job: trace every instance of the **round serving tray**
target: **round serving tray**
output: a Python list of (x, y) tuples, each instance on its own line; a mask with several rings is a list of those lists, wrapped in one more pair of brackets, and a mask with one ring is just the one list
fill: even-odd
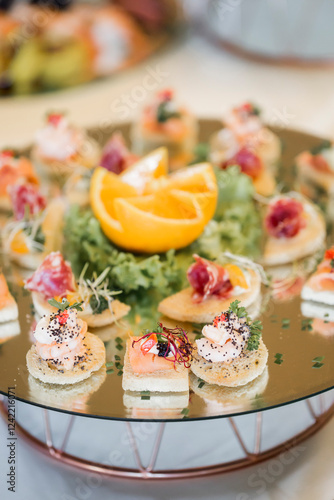
[[(15, 397), (19, 400), (46, 408), (79, 415), (115, 420), (151, 421), (194, 420), (235, 416), (265, 410), (301, 400), (328, 390), (334, 387), (333, 365), (334, 361), (334, 335), (320, 333), (301, 312), (301, 301), (298, 295), (285, 300), (278, 300), (270, 294), (270, 289), (264, 287), (262, 298), (263, 339), (269, 350), (268, 369), (258, 380), (243, 388), (225, 389), (207, 385), (191, 377), (191, 387), (189, 401), (186, 395), (170, 395), (123, 393), (121, 370), (123, 361), (125, 341), (130, 327), (137, 335), (142, 327), (139, 319), (141, 310), (142, 298), (138, 299), (129, 318), (114, 326), (94, 331), (106, 343), (107, 361), (114, 361), (114, 372), (106, 374), (103, 370), (90, 379), (72, 387), (58, 387), (43, 384), (29, 376), (25, 359), (32, 342), (32, 331), (34, 323), (30, 294), (21, 287), (26, 273), (9, 263), (8, 259), (2, 255), (2, 267), (19, 303), (20, 321), (20, 333), (0, 343), (0, 393), (7, 395), (10, 388), (15, 387)], [(320, 143), (321, 139), (300, 132), (284, 129), (274, 129), (282, 140), (283, 150), (282, 160), (279, 170), (279, 179), (284, 190), (293, 188), (295, 179), (293, 165), (295, 156), (304, 149), (308, 149)], [(206, 141), (213, 131), (221, 127), (217, 120), (200, 120), (200, 141)], [(147, 299), (142, 313), (154, 324), (159, 318), (154, 297), (148, 305)], [(93, 129), (89, 132), (103, 144), (110, 135), (112, 129)], [(293, 270), (283, 270), (287, 284), (294, 274)], [(128, 138), (129, 125), (118, 127)], [(2, 325), (1, 336), (6, 338), (6, 331)], [(332, 233), (328, 234), (329, 243), (333, 242)]]

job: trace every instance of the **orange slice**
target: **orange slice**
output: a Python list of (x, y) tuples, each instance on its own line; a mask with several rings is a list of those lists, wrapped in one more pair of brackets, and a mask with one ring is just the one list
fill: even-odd
[[(115, 243), (129, 250), (133, 251), (149, 253), (157, 253), (164, 252), (172, 248), (177, 249), (188, 245), (194, 241), (203, 231), (205, 224), (205, 220), (202, 212), (197, 210), (196, 204), (191, 207), (188, 203), (186, 205), (178, 204), (178, 214), (173, 213), (173, 217), (164, 217), (151, 211), (145, 211), (140, 209), (129, 199), (116, 198), (114, 203), (117, 219), (124, 233), (114, 231), (111, 238)], [(188, 217), (184, 217), (185, 212)]]
[(186, 246), (193, 242), (202, 232), (205, 226), (215, 213), (218, 193), (215, 175), (211, 165), (207, 163), (187, 168), (171, 175), (167, 176), (167, 153), (165, 148), (159, 148), (132, 166), (119, 176), (113, 174), (102, 168), (96, 169), (92, 178), (90, 190), (90, 198), (92, 210), (99, 221), (102, 229), (106, 236), (117, 245), (130, 251), (150, 253), (163, 252), (173, 248), (178, 249)]
[(128, 168), (120, 175), (121, 181), (135, 188), (139, 194), (143, 193), (147, 184), (154, 179), (167, 175), (168, 171), (168, 155), (167, 150), (164, 146), (153, 151)]
[(19, 230), (14, 236), (11, 241), (10, 246), (11, 250), (15, 253), (21, 254), (25, 254), (29, 253), (29, 249), (27, 245), (25, 236), (23, 231)]
[(233, 287), (238, 286), (247, 289), (248, 285), (244, 274), (241, 268), (238, 266), (234, 264), (228, 264), (223, 267), (228, 271), (229, 277), (229, 278), (233, 286)]

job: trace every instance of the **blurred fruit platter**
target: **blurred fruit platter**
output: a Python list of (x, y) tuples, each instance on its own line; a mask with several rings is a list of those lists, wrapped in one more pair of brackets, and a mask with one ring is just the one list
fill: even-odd
[(154, 97), (134, 124), (86, 131), (71, 123), (67, 114), (52, 112), (46, 116), (44, 126), (36, 132), (34, 143), (28, 151), (3, 150), (0, 155), (2, 249), (0, 283), (0, 392), (5, 393), (16, 379), (16, 398), (50, 408), (113, 419), (199, 419), (239, 414), (271, 408), (333, 388), (334, 332), (334, 260), (331, 187), (334, 176), (334, 150), (331, 142), (287, 129), (269, 129), (261, 120), (261, 111), (251, 102), (233, 107), (223, 120), (198, 119), (178, 101), (172, 89), (162, 89)]
[(34, 0), (20, 2), (0, 2), (0, 96), (35, 93), (60, 89), (80, 84), (116, 73), (143, 60), (162, 46), (170, 38), (181, 18), (180, 10), (174, 0), (152, 1), (139, 5), (130, 0), (122, 1), (82, 2), (50, 0)]

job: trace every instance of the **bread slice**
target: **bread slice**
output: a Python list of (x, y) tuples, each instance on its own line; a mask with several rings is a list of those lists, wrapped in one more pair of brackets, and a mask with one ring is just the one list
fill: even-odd
[(241, 302), (240, 306), (248, 307), (259, 299), (261, 284), (261, 278), (258, 272), (252, 269), (248, 269), (250, 276), (250, 284), (249, 291), (223, 299), (213, 295), (200, 303), (194, 303), (192, 299), (193, 288), (189, 287), (161, 301), (158, 307), (159, 312), (169, 317), (179, 321), (198, 323), (208, 323), (212, 322), (215, 316), (228, 309), (231, 303), (236, 299)]
[[(86, 310), (78, 311), (78, 317), (86, 322), (89, 327), (96, 328), (106, 326), (111, 324), (128, 314), (131, 307), (115, 299), (111, 303), (112, 312), (109, 308), (98, 314), (91, 313)], [(32, 292), (32, 298), (35, 309), (40, 317), (55, 312), (56, 308), (52, 306), (44, 299), (43, 295), (37, 292)]]
[(334, 308), (327, 305), (327, 304), (310, 301), (301, 301), (301, 312), (304, 317), (311, 318), (318, 318), (330, 322), (334, 322)]
[(129, 351), (132, 347), (132, 339), (128, 339), (127, 343), (127, 347), (124, 360), (123, 375), (122, 386), (124, 390), (142, 392), (140, 391), (161, 392), (183, 392), (189, 390), (189, 377), (188, 372), (189, 370), (182, 365), (177, 364), (175, 369), (169, 370), (161, 370), (149, 373), (143, 373), (139, 374), (134, 372), (130, 362)]
[(18, 319), (18, 307), (13, 297), (11, 296), (10, 295), (11, 298), (7, 305), (4, 307), (0, 309), (0, 323), (4, 323), (16, 320)]
[(334, 304), (334, 293), (330, 291), (316, 291), (314, 290), (309, 286), (307, 281), (303, 288), (301, 294), (301, 298), (306, 301), (310, 301), (328, 305), (333, 306)]
[(189, 402), (189, 391), (181, 392), (180, 393), (174, 392), (168, 392), (164, 393), (160, 392), (150, 392), (149, 398), (142, 399), (142, 395), (140, 392), (130, 391), (125, 391), (123, 397), (123, 403), (126, 408), (147, 409), (155, 410), (178, 409), (182, 409), (187, 407)]
[(324, 218), (318, 209), (310, 203), (304, 201), (304, 205), (308, 215), (308, 219), (307, 226), (300, 231), (297, 235), (291, 238), (274, 238), (269, 236), (265, 245), (262, 263), (263, 265), (270, 266), (285, 264), (298, 260), (314, 253), (323, 246), (326, 236), (326, 228)]
[[(268, 367), (266, 366), (262, 373), (252, 381), (244, 385), (236, 387), (226, 387), (214, 384), (202, 383), (202, 380), (192, 373), (190, 375), (190, 386), (193, 392), (205, 400), (207, 404), (208, 410), (226, 410), (238, 407), (241, 405), (245, 410), (245, 405), (249, 404), (258, 395), (263, 393), (269, 380)], [(215, 405), (210, 404), (215, 402)]]
[(16, 318), (16, 320), (5, 322), (7, 323), (1, 323), (0, 326), (0, 344), (4, 343), (5, 342), (11, 338), (20, 334), (20, 324), (18, 320)]
[(218, 363), (213, 363), (208, 361), (198, 354), (196, 346), (194, 349), (194, 358), (191, 367), (191, 371), (198, 377), (210, 384), (215, 384), (220, 386), (235, 387), (244, 385), (252, 381), (262, 373), (266, 365), (268, 357), (268, 351), (261, 338), (258, 350), (253, 351), (243, 350), (241, 356), (233, 360), (229, 363), (222, 362)]
[(92, 353), (92, 356), (87, 355), (87, 360), (80, 363), (71, 370), (64, 370), (63, 373), (55, 367), (49, 366), (48, 362), (42, 359), (38, 354), (35, 345), (32, 345), (26, 356), (27, 366), (29, 371), (32, 376), (46, 383), (57, 384), (61, 385), (68, 384), (74, 384), (90, 377), (92, 373), (100, 369), (105, 363), (105, 347), (102, 341), (96, 336), (88, 332), (86, 332), (85, 339), (86, 349), (88, 353)]

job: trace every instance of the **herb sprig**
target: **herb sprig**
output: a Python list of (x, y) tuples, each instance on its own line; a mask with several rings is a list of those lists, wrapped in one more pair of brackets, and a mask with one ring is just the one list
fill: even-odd
[(63, 312), (68, 309), (75, 309), (78, 311), (83, 311), (82, 306), (82, 302), (76, 302), (72, 304), (65, 298), (63, 298), (61, 302), (57, 301), (57, 300), (53, 298), (48, 300), (48, 302), (51, 306), (55, 307)]
[(170, 101), (168, 100), (164, 100), (166, 101), (163, 101), (158, 105), (156, 118), (157, 118), (158, 123), (164, 123), (170, 119), (173, 118), (179, 118), (180, 116), (180, 112), (173, 110), (170, 109)]
[(317, 145), (313, 147), (310, 151), (312, 155), (316, 155), (320, 154), (323, 150), (331, 148), (331, 141), (327, 140), (324, 140)]
[[(180, 327), (172, 328), (164, 327), (162, 323), (158, 323), (156, 327), (152, 330), (147, 329), (143, 331), (143, 335), (138, 339), (132, 342), (132, 347), (135, 343), (139, 342), (153, 334), (156, 334), (158, 342), (162, 342), (167, 344), (167, 348), (163, 357), (165, 359), (174, 363), (174, 368), (176, 367), (176, 363), (183, 364), (186, 368), (190, 368), (192, 357), (192, 352), (193, 348), (188, 338), (186, 331)], [(167, 356), (170, 351), (174, 355), (169, 358)]]
[(239, 300), (234, 300), (230, 305), (228, 312), (233, 313), (239, 318), (245, 318), (248, 326), (250, 330), (250, 337), (249, 337), (246, 349), (251, 351), (253, 350), (257, 350), (259, 346), (260, 339), (262, 335), (263, 326), (260, 320), (252, 321), (247, 312), (246, 308), (242, 306), (239, 306), (240, 302)]

